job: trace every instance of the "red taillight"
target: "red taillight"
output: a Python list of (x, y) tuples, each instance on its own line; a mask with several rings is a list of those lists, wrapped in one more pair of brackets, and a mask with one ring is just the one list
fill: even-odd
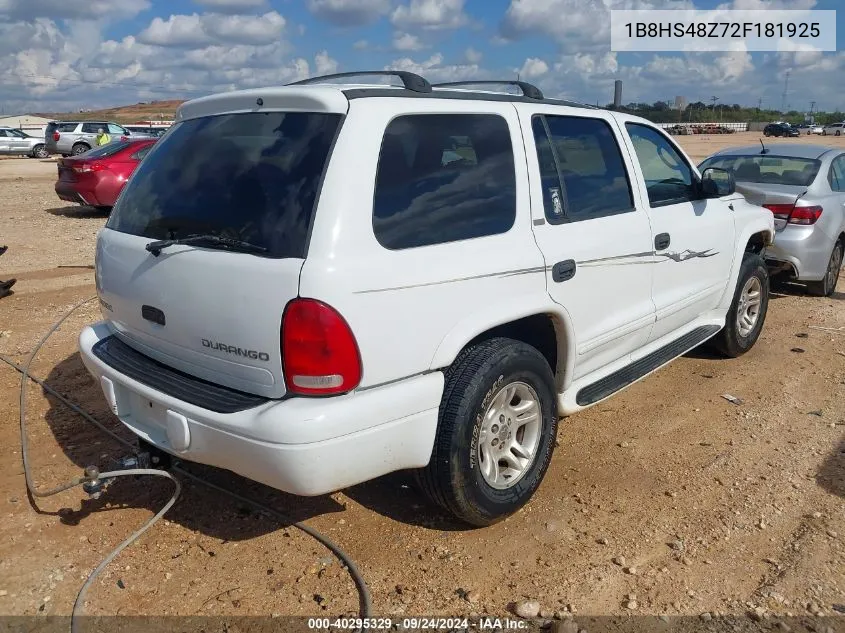
[(283, 315), (281, 345), (284, 375), (288, 392), (303, 395), (325, 395), (343, 393), (354, 389), (361, 381), (361, 362), (357, 343), (349, 326), (340, 314), (329, 306), (317, 300), (299, 298), (289, 303)]
[(804, 225), (812, 225), (818, 220), (822, 213), (823, 208), (817, 205), (804, 207), (787, 204), (767, 204), (763, 206), (770, 210), (777, 219), (786, 220), (789, 224)]
[(79, 173), (83, 173), (92, 172), (102, 171), (108, 169), (107, 165), (99, 162), (93, 162), (91, 163), (83, 163), (74, 167), (73, 166), (73, 170)]
[(58, 132), (54, 132), (53, 135), (53, 140), (55, 141), (59, 141), (60, 139), (60, 135)]

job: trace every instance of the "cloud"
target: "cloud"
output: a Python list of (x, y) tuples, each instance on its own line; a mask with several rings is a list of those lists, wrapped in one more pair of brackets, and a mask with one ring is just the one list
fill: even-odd
[(549, 71), (549, 66), (544, 60), (537, 58), (527, 58), (519, 71), (519, 76), (528, 79), (539, 77), (545, 74)]
[(97, 20), (126, 19), (134, 17), (143, 11), (150, 8), (151, 4), (149, 0), (0, 0), (0, 17), (9, 21), (30, 21), (40, 17), (56, 20), (63, 19), (84, 19)]
[(392, 0), (308, 0), (307, 5), (308, 10), (316, 17), (339, 26), (353, 27), (373, 23), (381, 17), (388, 14), (392, 6)]
[(470, 21), (463, 9), (465, 0), (410, 0), (410, 4), (398, 6), (391, 15), (391, 21), (396, 27), (411, 31), (419, 28), (432, 30), (455, 29), (466, 25)]
[(385, 66), (384, 70), (403, 70), (422, 75), (433, 83), (442, 82), (482, 79), (487, 78), (488, 74), (482, 71), (477, 64), (444, 64), (444, 57), (438, 51), (425, 60), (418, 62), (408, 57), (400, 58)]
[(464, 56), (467, 61), (472, 64), (476, 64), (480, 63), (483, 57), (483, 54), (472, 47), (468, 47), (464, 52)]
[(337, 73), (339, 68), (339, 64), (337, 60), (333, 59), (325, 49), (315, 55), (315, 63), (316, 75), (324, 75)]
[(405, 33), (396, 33), (393, 38), (393, 48), (400, 51), (418, 51), (426, 48), (418, 36)]
[(185, 47), (200, 46), (216, 42), (226, 42), (252, 44), (269, 44), (279, 40), (284, 32), (286, 23), (285, 18), (275, 11), (259, 16), (207, 14), (171, 15), (167, 20), (157, 17), (153, 19), (149, 26), (138, 35), (138, 40), (142, 43), (163, 46)]
[(230, 13), (234, 14), (262, 9), (267, 6), (267, 0), (192, 0), (197, 4), (211, 11), (221, 13)]
[(361, 40), (357, 40), (353, 45), (353, 49), (358, 50), (365, 50), (369, 47), (369, 43), (367, 39), (363, 39)]

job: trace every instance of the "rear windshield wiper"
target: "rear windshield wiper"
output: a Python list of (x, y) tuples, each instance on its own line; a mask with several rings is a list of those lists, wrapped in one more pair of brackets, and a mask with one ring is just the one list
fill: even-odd
[(201, 235), (193, 235), (179, 239), (171, 239), (155, 241), (148, 243), (144, 248), (153, 255), (158, 257), (163, 249), (173, 245), (206, 245), (212, 247), (221, 247), (244, 252), (267, 252), (267, 248), (245, 241), (232, 238), (226, 238), (211, 234), (205, 234)]

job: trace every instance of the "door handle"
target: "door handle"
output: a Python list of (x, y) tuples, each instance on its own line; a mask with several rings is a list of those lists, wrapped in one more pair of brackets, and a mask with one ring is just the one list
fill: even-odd
[(663, 250), (669, 247), (670, 243), (670, 235), (667, 233), (662, 233), (655, 236), (654, 245), (656, 250)]
[(554, 282), (558, 283), (566, 281), (574, 277), (576, 270), (576, 262), (573, 260), (564, 260), (553, 265), (552, 272), (552, 277)]

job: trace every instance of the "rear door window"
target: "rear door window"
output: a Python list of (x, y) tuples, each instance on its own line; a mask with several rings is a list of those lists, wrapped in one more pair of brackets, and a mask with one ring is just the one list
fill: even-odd
[(106, 127), (102, 124), (94, 123), (84, 123), (82, 126), (82, 133), (91, 134), (97, 134), (99, 129)]
[(634, 206), (629, 181), (621, 151), (608, 123), (600, 119), (544, 115), (534, 117), (532, 123), (543, 185), (544, 203), (547, 220), (553, 223), (594, 218), (634, 211)]
[(107, 223), (107, 228), (153, 239), (176, 239), (198, 234), (210, 234), (246, 241), (268, 249), (267, 257), (305, 257), (309, 229), (322, 178), (342, 116), (334, 114), (295, 112), (262, 112), (212, 116), (179, 122), (158, 144), (164, 145), (141, 162), (120, 198)]
[(78, 123), (61, 123), (56, 126), (56, 131), (61, 132), (68, 133), (75, 132), (78, 126)]
[(428, 114), (397, 117), (389, 124), (383, 137), (376, 180), (373, 216), (373, 231), (380, 244), (389, 249), (404, 249), (470, 239), (504, 233), (514, 225), (516, 210), (516, 191), (514, 158), (509, 127), (504, 117), (488, 114)]

